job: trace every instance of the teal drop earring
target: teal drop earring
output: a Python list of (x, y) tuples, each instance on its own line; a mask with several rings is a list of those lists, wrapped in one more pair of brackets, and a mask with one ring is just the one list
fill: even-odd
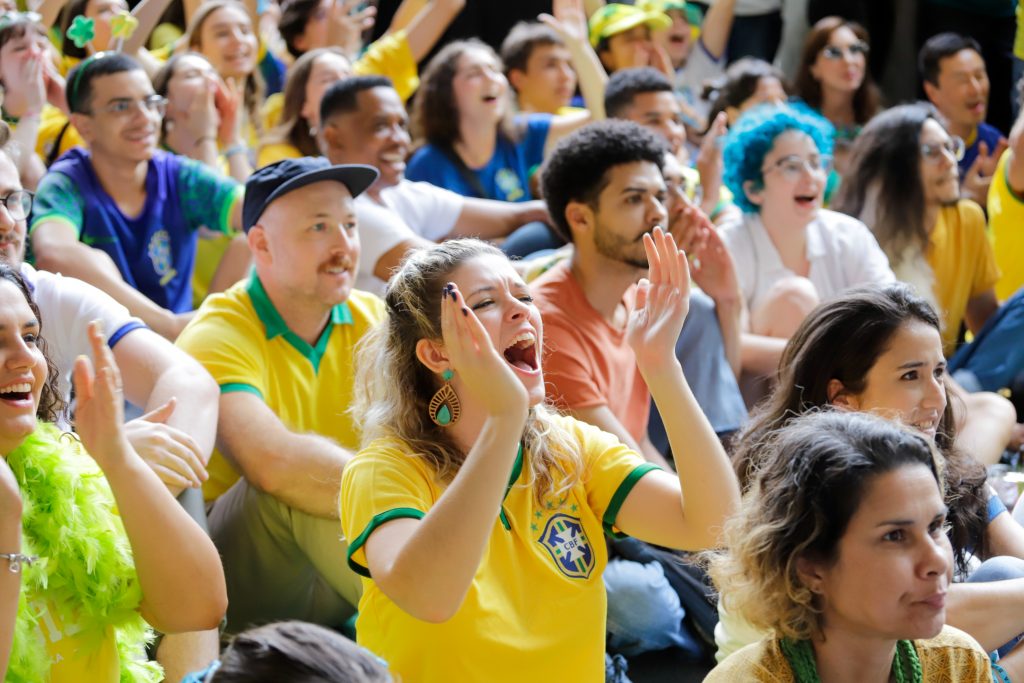
[(442, 427), (447, 427), (456, 423), (461, 415), (461, 404), (457, 395), (451, 387), (450, 382), (454, 375), (453, 370), (447, 369), (441, 374), (445, 384), (433, 395), (428, 407), (428, 415), (434, 423)]

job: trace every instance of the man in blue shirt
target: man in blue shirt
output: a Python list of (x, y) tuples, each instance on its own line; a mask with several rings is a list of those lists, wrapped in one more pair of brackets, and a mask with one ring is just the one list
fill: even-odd
[(192, 300), (191, 283), (198, 228), (227, 232), (239, 228), (243, 187), (194, 161), (158, 150), (160, 123), (167, 101), (156, 95), (146, 74), (133, 58), (117, 53), (101, 53), (85, 60), (68, 77), (67, 94), (72, 123), (89, 145), (89, 150), (72, 149), (54, 164), (39, 185), (29, 232), (38, 267), (79, 278), (107, 292), (155, 331), (173, 340), (191, 317)]

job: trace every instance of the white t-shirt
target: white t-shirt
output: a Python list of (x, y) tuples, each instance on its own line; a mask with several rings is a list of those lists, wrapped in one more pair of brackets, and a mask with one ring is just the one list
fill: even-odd
[[(888, 283), (895, 280), (886, 256), (870, 231), (861, 221), (843, 214), (822, 209), (806, 229), (806, 256), (810, 264), (808, 278), (814, 285), (821, 300), (829, 299), (855, 286)], [(744, 298), (750, 311), (756, 310), (760, 303), (760, 299), (777, 281), (796, 275), (785, 266), (757, 213), (745, 213), (740, 220), (726, 224), (721, 229), (721, 234), (734, 260)]]
[(416, 236), (436, 242), (451, 233), (465, 204), (465, 197), (426, 182), (415, 182), (403, 179), (399, 184), (382, 190), (379, 203), (364, 193), (355, 200), (361, 249), (356, 288), (383, 296), (386, 282), (374, 276), (375, 266), (381, 257), (402, 242)]
[(69, 400), (71, 388), (71, 376), (75, 360), (80, 355), (92, 356), (87, 329), (89, 322), (101, 319), (108, 344), (113, 348), (127, 333), (146, 326), (141, 320), (131, 316), (128, 310), (104, 292), (83, 281), (45, 271), (38, 271), (24, 262), (19, 270), (31, 289), (42, 319), (42, 336), (46, 343), (48, 356), (59, 371), (59, 389), (64, 399)]

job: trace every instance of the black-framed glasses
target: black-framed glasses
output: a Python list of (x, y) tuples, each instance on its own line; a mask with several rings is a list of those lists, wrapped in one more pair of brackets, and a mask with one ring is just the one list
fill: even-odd
[(830, 173), (833, 161), (831, 155), (819, 155), (806, 159), (796, 155), (788, 155), (779, 159), (769, 166), (762, 169), (762, 174), (767, 174), (778, 170), (785, 179), (792, 182), (799, 180), (803, 173), (826, 175)]
[(822, 54), (826, 59), (833, 60), (837, 60), (841, 59), (848, 54), (852, 59), (861, 56), (865, 57), (869, 54), (870, 48), (867, 43), (860, 41), (846, 47), (832, 45), (828, 45), (822, 49)]
[(103, 111), (118, 117), (123, 117), (128, 115), (140, 106), (144, 113), (155, 113), (162, 117), (165, 114), (168, 100), (160, 95), (153, 94), (139, 100), (135, 100), (127, 98), (120, 98), (98, 108), (99, 111)]
[(12, 218), (17, 221), (25, 220), (31, 212), (33, 205), (34, 195), (31, 191), (25, 190), (16, 190), (0, 198), (0, 203), (2, 203)]
[(926, 162), (933, 164), (938, 164), (944, 154), (951, 156), (955, 161), (959, 162), (963, 157), (965, 153), (965, 143), (959, 136), (952, 136), (941, 143), (922, 143), (920, 146), (921, 153)]

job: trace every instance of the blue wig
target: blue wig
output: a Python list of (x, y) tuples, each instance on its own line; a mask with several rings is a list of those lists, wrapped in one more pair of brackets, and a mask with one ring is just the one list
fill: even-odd
[(730, 130), (725, 139), (723, 150), (724, 182), (734, 195), (733, 201), (745, 213), (759, 213), (759, 207), (751, 202), (744, 191), (744, 183), (751, 180), (757, 188), (763, 187), (763, 175), (761, 170), (766, 156), (772, 148), (777, 137), (790, 130), (796, 130), (805, 134), (813, 140), (820, 154), (831, 155), (833, 146), (833, 130), (827, 120), (813, 113), (801, 111), (791, 106), (765, 104), (754, 108), (744, 114)]

